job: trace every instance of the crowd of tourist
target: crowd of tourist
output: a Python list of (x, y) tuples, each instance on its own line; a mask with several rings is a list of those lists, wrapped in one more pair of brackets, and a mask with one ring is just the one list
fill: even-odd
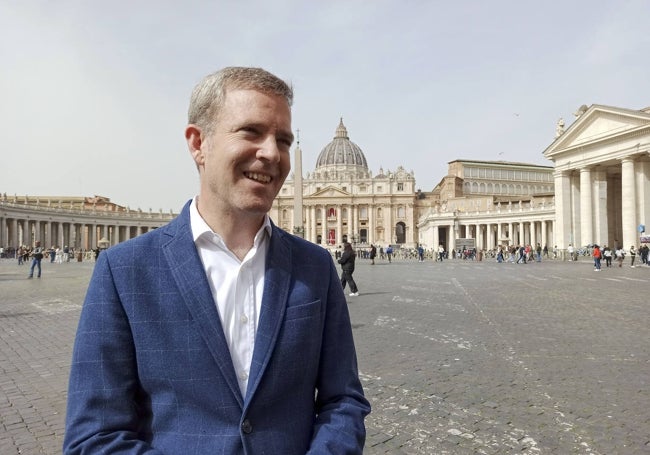
[[(42, 248), (42, 252), (37, 253), (43, 255), (42, 260), (47, 262), (60, 264), (75, 261), (82, 261), (95, 260), (100, 250), (99, 248), (86, 250), (87, 249), (76, 248), (65, 246), (52, 246), (49, 248)], [(0, 247), (0, 258), (7, 259), (16, 259), (18, 265), (28, 264), (32, 257), (33, 259), (36, 246), (21, 245), (17, 248), (7, 247)]]
[[(650, 265), (649, 245), (645, 244), (638, 248), (632, 246), (627, 250), (621, 247), (611, 248), (607, 246), (591, 245), (586, 247), (574, 248), (571, 244), (563, 255), (556, 245), (552, 248), (539, 243), (535, 245), (527, 244), (523, 245), (501, 246), (492, 249), (482, 250), (475, 248), (462, 248), (446, 251), (443, 246), (433, 249), (426, 249), (421, 246), (414, 248), (402, 248), (398, 246), (389, 245), (386, 247), (373, 245), (354, 248), (358, 258), (374, 262), (375, 254), (378, 259), (390, 262), (394, 259), (417, 261), (432, 260), (437, 262), (450, 259), (459, 260), (491, 260), (501, 263), (526, 264), (546, 260), (557, 260), (578, 261), (582, 258), (589, 258), (595, 260), (600, 257), (605, 267), (611, 267), (615, 264), (622, 267), (627, 261), (632, 268), (641, 265)], [(340, 248), (335, 251), (335, 258), (340, 258)], [(639, 260), (635, 259), (638, 254)]]

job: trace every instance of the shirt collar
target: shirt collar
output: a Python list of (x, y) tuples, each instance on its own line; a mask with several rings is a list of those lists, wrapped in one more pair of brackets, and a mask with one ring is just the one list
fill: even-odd
[[(198, 196), (195, 196), (192, 201), (189, 208), (190, 220), (190, 224), (194, 242), (196, 243), (199, 238), (208, 233), (212, 236), (217, 235), (221, 240), (221, 236), (210, 228), (200, 214), (197, 207)], [(272, 227), (269, 215), (265, 214), (262, 225), (255, 236), (254, 244), (258, 245), (262, 238), (262, 233), (267, 232), (269, 239), (272, 234)]]

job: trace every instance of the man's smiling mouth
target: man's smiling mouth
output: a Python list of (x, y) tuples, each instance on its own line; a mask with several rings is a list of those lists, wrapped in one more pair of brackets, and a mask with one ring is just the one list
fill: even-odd
[(270, 176), (253, 172), (244, 172), (244, 175), (248, 178), (261, 183), (268, 183), (272, 180)]

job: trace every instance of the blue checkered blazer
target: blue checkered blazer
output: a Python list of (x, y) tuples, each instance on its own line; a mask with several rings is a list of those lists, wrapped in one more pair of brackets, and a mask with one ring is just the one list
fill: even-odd
[(178, 217), (167, 225), (100, 253), (82, 310), (74, 348), (69, 387), (64, 450), (66, 454), (106, 453), (151, 454), (361, 454), (365, 439), (364, 417), (371, 411), (359, 381), (355, 351), (346, 301), (331, 256), (323, 249), (274, 227), (267, 257), (264, 292), (247, 393), (242, 398), (218, 314), (202, 264), (192, 238), (188, 202)]

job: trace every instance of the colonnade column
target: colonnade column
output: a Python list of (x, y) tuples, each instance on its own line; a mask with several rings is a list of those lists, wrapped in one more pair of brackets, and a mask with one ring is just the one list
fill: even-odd
[(593, 228), (592, 194), (592, 181), (590, 168), (586, 167), (580, 169), (580, 213), (581, 235), (581, 243), (584, 245), (594, 243)]
[(547, 221), (543, 220), (541, 223), (541, 241), (542, 247), (547, 246), (548, 248), (547, 229)]
[(650, 222), (650, 195), (650, 162), (646, 161), (635, 162), (636, 180), (637, 185), (636, 189), (637, 211), (639, 223)]
[(628, 249), (632, 245), (638, 246), (636, 228), (637, 228), (636, 207), (636, 193), (634, 161), (632, 157), (626, 157), (622, 159), (621, 176), (622, 206), (622, 229), (623, 237), (622, 239), (623, 245), (618, 245)]
[(501, 245), (501, 239), (503, 238), (502, 231), (502, 224), (500, 221), (497, 225), (497, 234), (496, 245)]
[(571, 235), (571, 194), (570, 177), (564, 171), (555, 171), (554, 176), (555, 199), (556, 213), (556, 230), (555, 241), (560, 249), (565, 250), (571, 241), (569, 240)]
[(19, 244), (18, 229), (18, 220), (14, 218), (12, 221), (11, 247), (18, 248)]
[(440, 242), (439, 235), (440, 235), (438, 226), (434, 226), (433, 229), (433, 244), (434, 258), (436, 257), (435, 254), (437, 254), (438, 248), (440, 244)]

